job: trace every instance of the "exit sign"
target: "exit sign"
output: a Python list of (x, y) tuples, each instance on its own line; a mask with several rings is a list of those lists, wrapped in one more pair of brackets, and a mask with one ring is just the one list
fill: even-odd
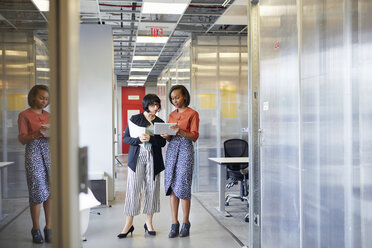
[(151, 36), (154, 37), (163, 37), (163, 28), (153, 28), (149, 29), (151, 30)]

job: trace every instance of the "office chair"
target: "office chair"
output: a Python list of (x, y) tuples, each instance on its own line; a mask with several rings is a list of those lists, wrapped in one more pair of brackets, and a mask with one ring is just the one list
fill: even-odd
[[(248, 170), (248, 163), (243, 163), (239, 164), (235, 163), (226, 163), (226, 171), (227, 169), (226, 178), (228, 181), (226, 188), (230, 188), (236, 184), (240, 181), (240, 195), (234, 195), (228, 194), (225, 198), (225, 206), (229, 206), (230, 199), (239, 199), (242, 201), (246, 201), (249, 208), (248, 197), (248, 177), (249, 179)], [(224, 151), (225, 157), (248, 157), (248, 144), (245, 140), (239, 139), (229, 139), (224, 142)], [(247, 213), (245, 217), (245, 221), (249, 223), (249, 214)]]

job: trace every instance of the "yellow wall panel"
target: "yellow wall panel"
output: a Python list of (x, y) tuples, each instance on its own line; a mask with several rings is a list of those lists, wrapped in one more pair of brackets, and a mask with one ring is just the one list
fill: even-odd
[(210, 93), (199, 94), (200, 100), (200, 108), (203, 109), (216, 109), (216, 94)]
[(27, 108), (27, 94), (7, 94), (7, 98), (8, 108), (9, 111), (16, 110), (23, 110)]
[(221, 103), (222, 118), (237, 118), (237, 104), (235, 103), (223, 103), (222, 105)]

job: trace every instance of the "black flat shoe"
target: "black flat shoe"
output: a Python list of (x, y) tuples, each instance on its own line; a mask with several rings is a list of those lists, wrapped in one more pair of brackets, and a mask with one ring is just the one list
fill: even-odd
[(116, 236), (121, 239), (122, 238), (126, 238), (129, 233), (131, 233), (131, 237), (132, 235), (132, 234), (134, 230), (133, 224), (128, 231), (127, 233), (121, 233)]
[(178, 221), (177, 224), (172, 224), (171, 226), (171, 230), (168, 236), (170, 238), (174, 238), (178, 236), (179, 234), (179, 227), (180, 225)]
[(191, 224), (189, 223), (183, 223), (179, 236), (181, 237), (185, 237), (189, 236), (189, 233)]
[(31, 232), (33, 240), (33, 244), (34, 243), (40, 244), (44, 242), (40, 229), (35, 229), (37, 230), (32, 229)]
[(51, 242), (51, 229), (45, 229), (44, 227), (44, 237), (46, 242), (49, 243)]
[(155, 236), (156, 235), (156, 231), (149, 231), (147, 227), (147, 224), (146, 223), (144, 224), (145, 234), (146, 232), (150, 235)]

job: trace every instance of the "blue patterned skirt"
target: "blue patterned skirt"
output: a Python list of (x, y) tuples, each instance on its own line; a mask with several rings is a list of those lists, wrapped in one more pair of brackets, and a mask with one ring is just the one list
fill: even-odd
[(170, 195), (172, 190), (176, 196), (181, 199), (187, 200), (191, 200), (191, 189), (192, 179), (194, 160), (194, 155), (193, 142), (183, 137), (178, 136), (174, 136), (169, 143), (167, 148), (165, 170), (165, 189), (166, 195)]
[(45, 138), (34, 140), (26, 145), (25, 154), (25, 166), (26, 172), (27, 182), (29, 193), (29, 201), (30, 205), (34, 205), (43, 203), (49, 198), (50, 194), (49, 182), (50, 170), (49, 140)]

